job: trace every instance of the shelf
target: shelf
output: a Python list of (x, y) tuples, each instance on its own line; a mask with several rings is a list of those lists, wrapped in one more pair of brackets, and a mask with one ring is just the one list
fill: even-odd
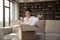
[(55, 20), (59, 19), (60, 21), (60, 18), (59, 17), (55, 17), (59, 15), (60, 17), (60, 2), (58, 1), (48, 1), (46, 2), (38, 2), (26, 3), (20, 3), (20, 12), (22, 12), (24, 16), (24, 13), (25, 9), (29, 8), (30, 9), (32, 10), (32, 15), (34, 12), (34, 15), (37, 15), (38, 12), (39, 14), (44, 16), (43, 17), (42, 19), (51, 20), (49, 19), (54, 20)]

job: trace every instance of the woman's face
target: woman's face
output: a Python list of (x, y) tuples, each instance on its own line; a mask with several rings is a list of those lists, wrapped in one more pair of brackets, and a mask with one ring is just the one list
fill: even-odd
[(26, 11), (25, 13), (26, 17), (30, 17), (30, 11)]

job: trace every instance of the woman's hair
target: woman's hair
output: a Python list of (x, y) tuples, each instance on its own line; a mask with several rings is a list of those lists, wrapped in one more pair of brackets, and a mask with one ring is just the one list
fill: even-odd
[(32, 12), (30, 9), (26, 9), (25, 12), (27, 11)]
[(32, 16), (32, 15), (31, 11), (32, 13), (31, 9), (26, 9), (25, 12), (28, 11), (29, 11), (31, 16)]

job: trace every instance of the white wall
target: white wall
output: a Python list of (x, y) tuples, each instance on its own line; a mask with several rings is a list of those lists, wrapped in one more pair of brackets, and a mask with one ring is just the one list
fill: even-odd
[(15, 20), (18, 20), (19, 14), (18, 16), (19, 12), (19, 4), (15, 2)]

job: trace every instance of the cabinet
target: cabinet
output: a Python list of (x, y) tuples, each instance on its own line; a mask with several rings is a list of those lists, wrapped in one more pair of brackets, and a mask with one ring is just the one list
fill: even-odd
[[(32, 11), (32, 15), (37, 16), (39, 13), (39, 15), (43, 15), (43, 17), (39, 19), (44, 20), (60, 20), (60, 1), (43, 1), (41, 2), (30, 2), (24, 3), (20, 3), (20, 13), (23, 13), (21, 15), (24, 17), (25, 16), (24, 13), (27, 8), (31, 9)], [(19, 14), (19, 16), (20, 16), (20, 15)]]

